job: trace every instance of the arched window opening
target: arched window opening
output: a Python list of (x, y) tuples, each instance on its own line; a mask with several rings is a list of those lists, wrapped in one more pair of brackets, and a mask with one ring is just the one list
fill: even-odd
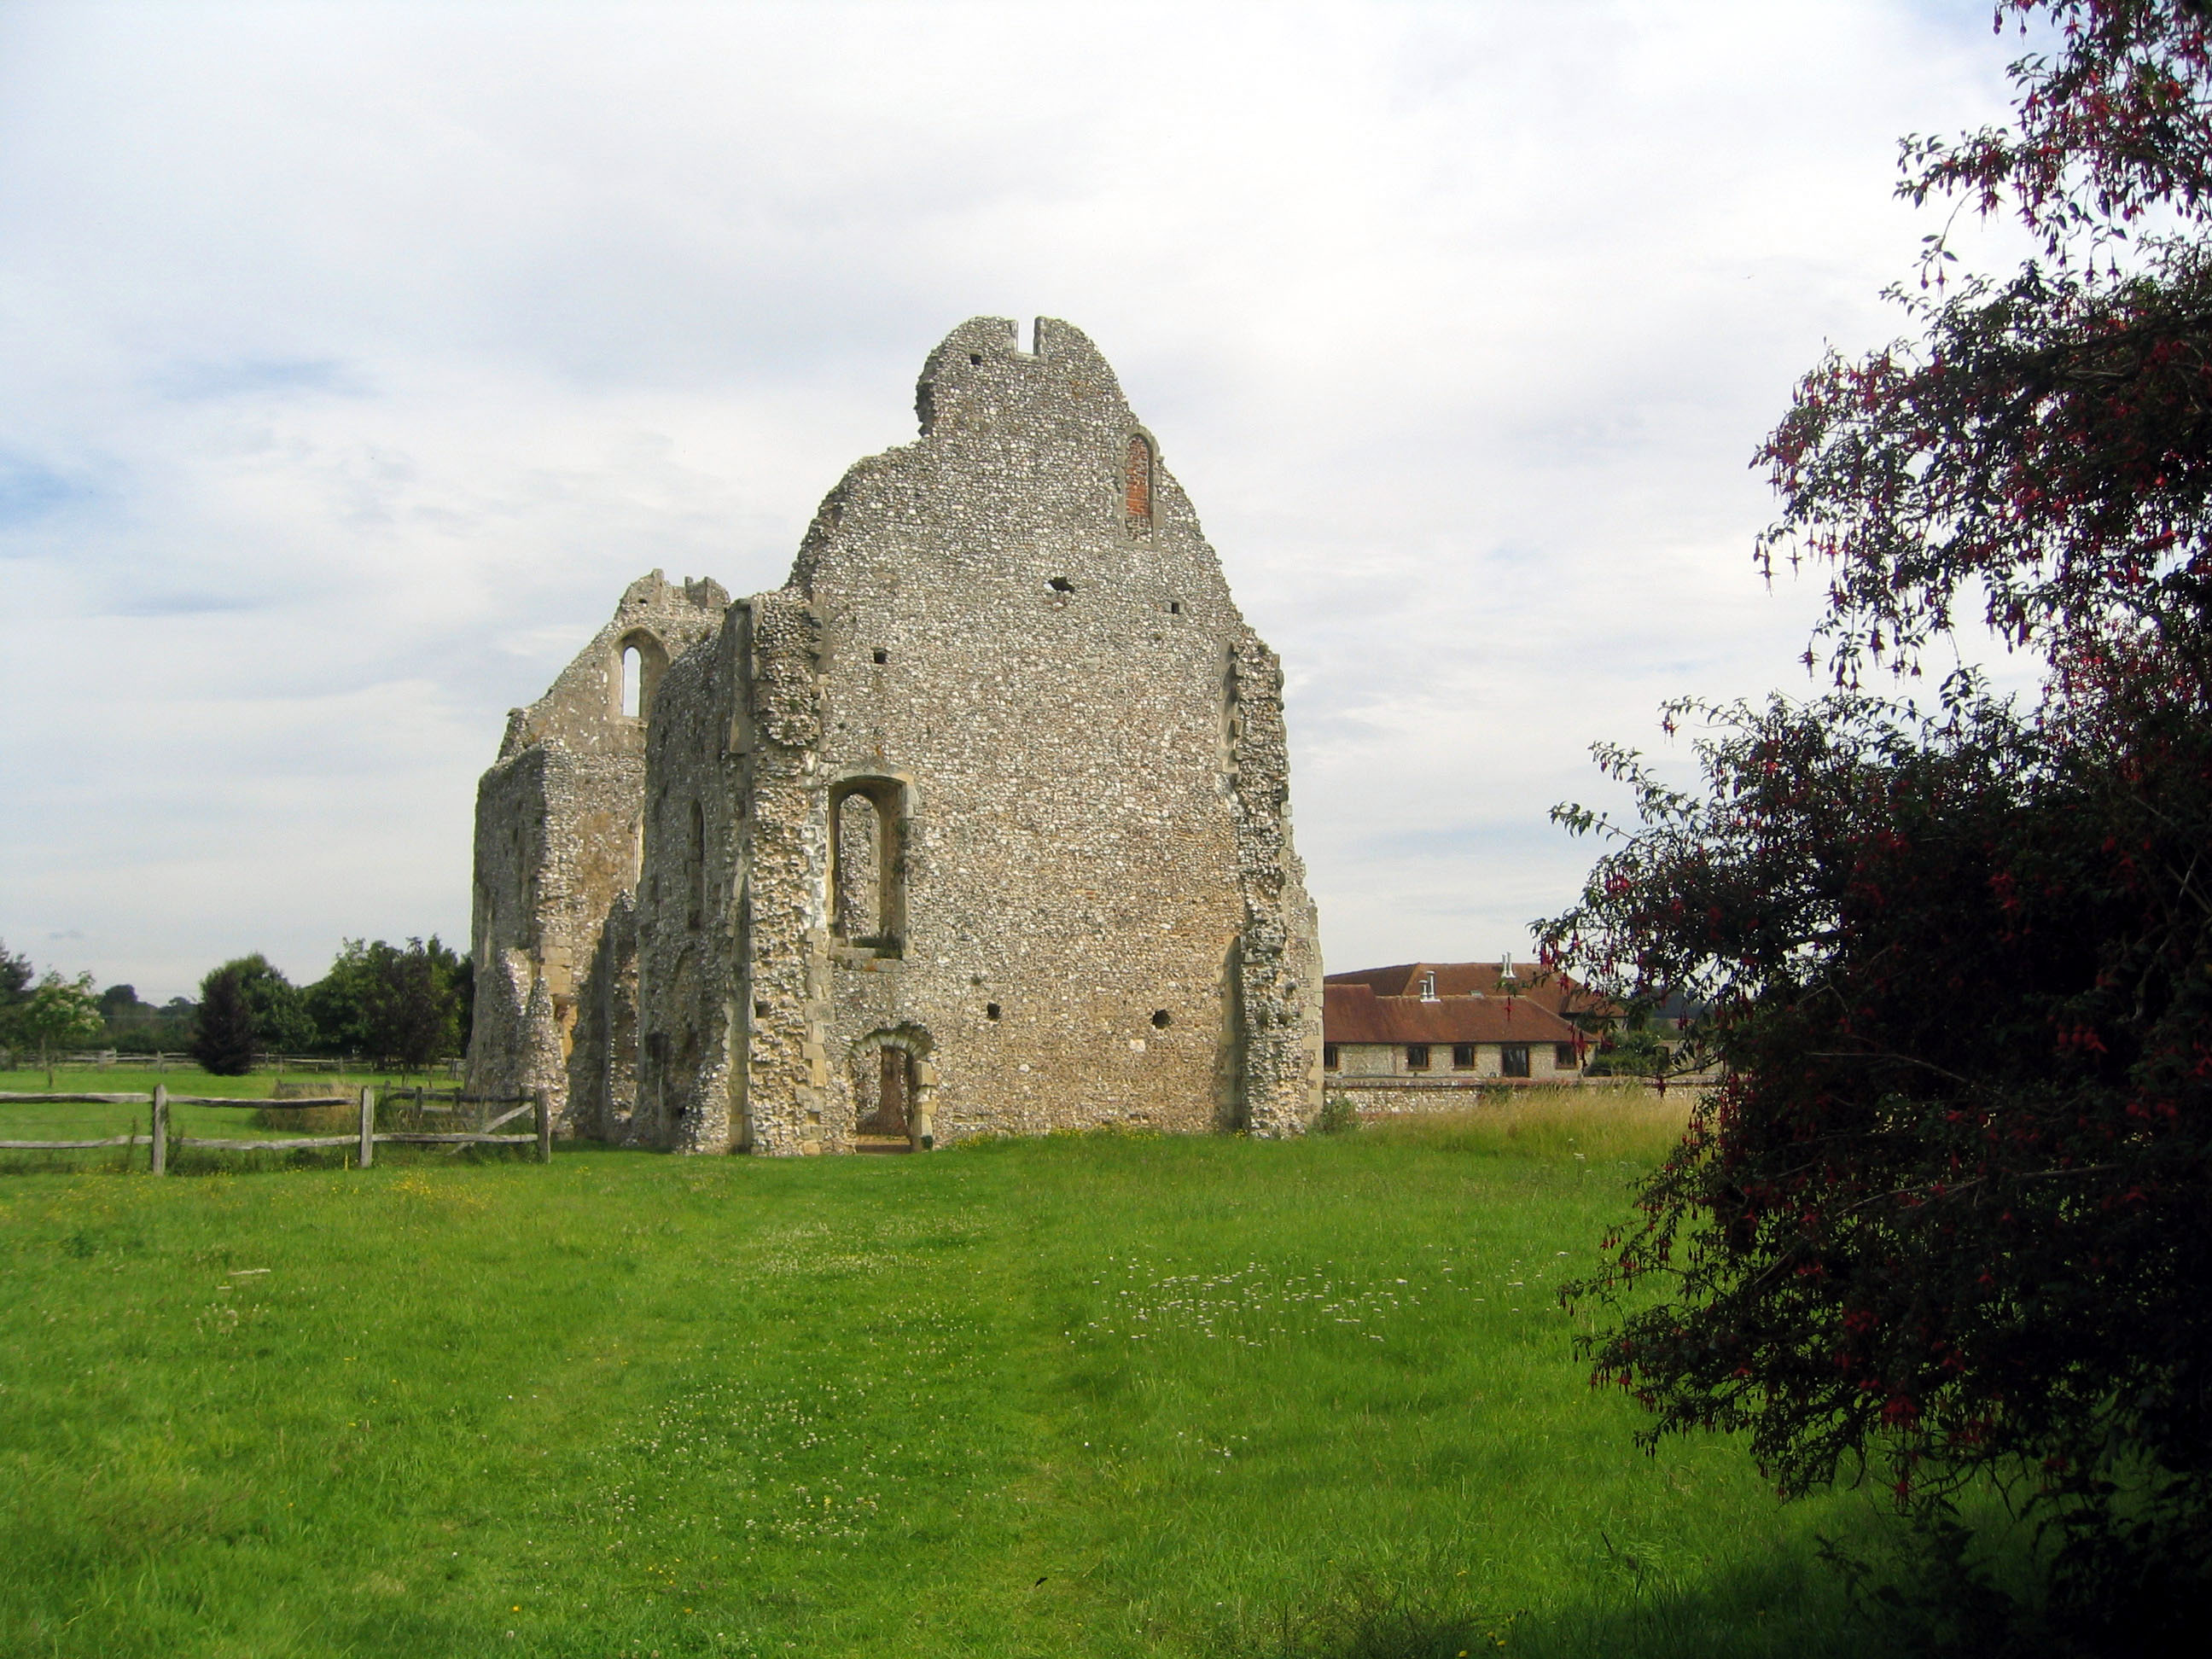
[(880, 824), (873, 802), (863, 793), (846, 796), (839, 810), (836, 854), (837, 913), (836, 932), (853, 942), (876, 937), (881, 934)]
[(900, 955), (904, 931), (904, 810), (902, 786), (892, 780), (868, 779), (849, 781), (833, 794), (830, 805), (832, 929), (840, 942), (889, 957)]
[(617, 644), (617, 682), (614, 707), (620, 717), (641, 720), (648, 715), (659, 680), (669, 664), (667, 650), (651, 631), (640, 628), (623, 636)]
[(1132, 521), (1149, 521), (1152, 515), (1154, 453), (1151, 441), (1140, 433), (1131, 436), (1127, 444), (1125, 506), (1127, 517)]

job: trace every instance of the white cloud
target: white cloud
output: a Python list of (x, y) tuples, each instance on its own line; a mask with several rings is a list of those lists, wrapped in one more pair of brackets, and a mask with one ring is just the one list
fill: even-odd
[(1987, 119), (2002, 92), (1980, 5), (1619, 5), (13, 6), (0, 15), (0, 328), (11, 396), (0, 411), (0, 617), (9, 810), (0, 825), (0, 934), (167, 996), (224, 955), (263, 947), (296, 976), (319, 973), (341, 934), (465, 933), (472, 787), (511, 705), (533, 698), (635, 574), (713, 574), (739, 592), (777, 585), (816, 501), (854, 458), (909, 436), (913, 374), (941, 332), (971, 313), (1064, 315), (1097, 338), (1200, 507), (1242, 602), (1291, 669), (1298, 825), (1334, 964), (1525, 950), (1524, 922), (1570, 898), (1589, 853), (1545, 825), (1553, 799), (1593, 791), (1587, 744), (1646, 734), (1662, 696), (1790, 684), (1817, 594), (1759, 588), (1748, 550), (1771, 504), (1745, 462), (1826, 338), (1857, 348), (1894, 329), (1875, 293), (1907, 271), (1923, 222), (1889, 199), (1896, 135)]

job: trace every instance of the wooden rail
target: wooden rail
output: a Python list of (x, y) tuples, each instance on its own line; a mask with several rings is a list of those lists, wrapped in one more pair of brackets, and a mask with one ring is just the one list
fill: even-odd
[[(355, 1104), (350, 1097), (335, 1096), (276, 1100), (170, 1094), (163, 1085), (151, 1093), (33, 1093), (0, 1091), (0, 1103), (72, 1103), (145, 1104), (151, 1107), (150, 1133), (69, 1140), (0, 1140), (0, 1150), (86, 1150), (114, 1146), (149, 1145), (151, 1173), (166, 1175), (170, 1146), (222, 1151), (271, 1152), (344, 1146), (356, 1146), (357, 1168), (371, 1167), (376, 1144), (537, 1146), (538, 1162), (550, 1162), (553, 1125), (544, 1091), (521, 1097), (473, 1097), (477, 1104), (513, 1104), (512, 1109), (489, 1121), (483, 1131), (454, 1133), (375, 1132), (376, 1091), (364, 1086), (359, 1097), (358, 1133), (335, 1136), (243, 1139), (188, 1137), (170, 1133), (169, 1108), (179, 1104), (289, 1109), (298, 1107)], [(490, 1132), (521, 1115), (535, 1111), (534, 1133), (500, 1134)]]

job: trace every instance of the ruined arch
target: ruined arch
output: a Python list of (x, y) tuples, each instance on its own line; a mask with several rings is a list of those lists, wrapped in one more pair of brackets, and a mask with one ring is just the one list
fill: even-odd
[(616, 716), (642, 720), (648, 717), (653, 696), (671, 659), (661, 640), (648, 629), (636, 628), (625, 632), (617, 641), (610, 672), (611, 701)]
[(846, 778), (832, 787), (829, 800), (830, 910), (832, 935), (842, 945), (891, 958), (902, 956), (907, 926), (906, 885), (908, 789), (901, 779), (878, 775)]
[(934, 1145), (933, 1101), (935, 1077), (930, 1060), (934, 1042), (925, 1028), (909, 1023), (873, 1030), (848, 1044), (843, 1074), (851, 1107), (847, 1129), (856, 1149), (876, 1151), (902, 1150), (931, 1150)]

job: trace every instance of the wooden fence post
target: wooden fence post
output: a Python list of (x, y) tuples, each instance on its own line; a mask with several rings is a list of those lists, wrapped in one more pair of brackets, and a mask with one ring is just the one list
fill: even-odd
[(166, 1175), (168, 1115), (167, 1091), (165, 1084), (157, 1084), (154, 1094), (150, 1118), (150, 1170), (155, 1176)]
[(538, 1158), (540, 1163), (550, 1163), (551, 1158), (552, 1124), (548, 1091), (542, 1088), (535, 1091), (536, 1109), (536, 1127), (538, 1140)]
[(364, 1085), (361, 1091), (357, 1167), (363, 1170), (371, 1167), (374, 1158), (374, 1131), (376, 1096), (374, 1087)]

